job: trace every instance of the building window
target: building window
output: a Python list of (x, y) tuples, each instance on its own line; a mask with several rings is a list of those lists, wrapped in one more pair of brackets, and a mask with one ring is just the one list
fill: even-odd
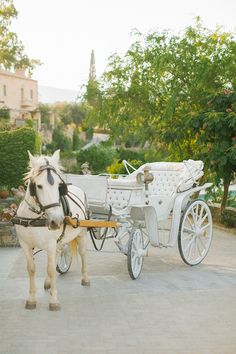
[(3, 93), (5, 97), (7, 94), (7, 90), (6, 85), (3, 85)]
[(31, 88), (30, 93), (30, 97), (32, 101), (33, 99), (33, 90)]
[(21, 88), (21, 101), (25, 100), (24, 99), (24, 90), (25, 89)]

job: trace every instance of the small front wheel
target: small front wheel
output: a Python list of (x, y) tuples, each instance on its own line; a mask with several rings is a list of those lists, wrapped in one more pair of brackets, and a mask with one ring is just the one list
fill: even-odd
[(131, 232), (131, 234), (128, 242), (127, 261), (128, 270), (130, 277), (134, 280), (138, 278), (141, 272), (143, 263), (143, 259), (145, 254), (143, 236), (141, 228), (134, 228)]
[(178, 240), (178, 244), (179, 250), (181, 257), (185, 263), (192, 266), (200, 263), (206, 256), (209, 250), (211, 244), (212, 236), (212, 219), (211, 212), (207, 204), (202, 200), (195, 200), (187, 206), (182, 216), (179, 231)]
[(72, 261), (72, 254), (69, 245), (65, 244), (63, 247), (63, 248), (60, 255), (59, 255), (56, 268), (57, 272), (61, 274), (65, 274), (69, 269), (71, 265)]

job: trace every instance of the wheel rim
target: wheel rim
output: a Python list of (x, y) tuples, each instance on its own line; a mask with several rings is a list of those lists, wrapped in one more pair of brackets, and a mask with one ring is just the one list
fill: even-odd
[(190, 264), (194, 265), (199, 263), (203, 260), (207, 253), (209, 249), (211, 243), (212, 233), (212, 219), (210, 210), (206, 203), (202, 201), (196, 201), (190, 205), (184, 216), (181, 228), (181, 243), (182, 253), (185, 261)]
[(59, 267), (61, 271), (66, 271), (70, 266), (72, 257), (71, 254), (70, 249), (68, 245), (65, 245), (62, 251), (58, 261), (58, 267)]
[(132, 241), (131, 252), (131, 265), (133, 274), (136, 279), (139, 275), (140, 274), (143, 262), (143, 240), (142, 233), (140, 229), (136, 229), (134, 232)]

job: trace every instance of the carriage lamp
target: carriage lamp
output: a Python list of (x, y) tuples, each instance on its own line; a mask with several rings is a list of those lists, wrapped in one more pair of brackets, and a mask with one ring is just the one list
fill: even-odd
[(143, 173), (141, 172), (137, 174), (136, 179), (137, 183), (142, 184), (140, 183), (144, 183), (145, 185), (145, 204), (147, 205), (149, 204), (148, 193), (148, 184), (149, 184), (154, 181), (154, 177), (152, 173), (150, 173), (150, 168), (147, 166), (144, 167)]
[(138, 184), (140, 184), (145, 183), (143, 184), (147, 185), (152, 182), (153, 182), (154, 178), (153, 174), (149, 172), (150, 170), (148, 166), (144, 168), (143, 172), (138, 173), (136, 177), (136, 180)]

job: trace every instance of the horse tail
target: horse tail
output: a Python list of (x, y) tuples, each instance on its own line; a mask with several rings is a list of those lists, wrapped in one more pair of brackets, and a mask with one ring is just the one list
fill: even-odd
[(78, 261), (78, 249), (79, 237), (76, 237), (76, 238), (70, 241), (69, 244), (70, 249), (72, 254), (72, 257), (77, 259)]

